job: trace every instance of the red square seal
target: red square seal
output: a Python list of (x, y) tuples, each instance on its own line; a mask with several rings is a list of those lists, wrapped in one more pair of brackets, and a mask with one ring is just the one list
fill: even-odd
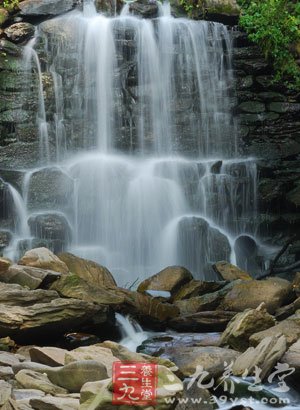
[(113, 396), (112, 405), (134, 405), (138, 406), (145, 405), (156, 405), (156, 392), (158, 375), (157, 377), (157, 364), (133, 362), (122, 362), (118, 361), (113, 363), (113, 371), (112, 375), (113, 387)]

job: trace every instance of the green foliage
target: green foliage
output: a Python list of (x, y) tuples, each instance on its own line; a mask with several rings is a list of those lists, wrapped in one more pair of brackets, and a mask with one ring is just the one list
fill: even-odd
[(2, 0), (4, 1), (0, 1), (0, 5), (4, 7), (6, 10), (11, 11), (12, 11), (18, 7), (19, 1), (20, 0)]
[(264, 52), (266, 57), (273, 63), (276, 72), (275, 81), (284, 80), (292, 87), (300, 87), (300, 69), (296, 61), (297, 47), (300, 47), (300, 2), (291, 0), (240, 0), (239, 3), (242, 9), (242, 13), (240, 19), (240, 24), (246, 31), (249, 35), (250, 40), (258, 44)]

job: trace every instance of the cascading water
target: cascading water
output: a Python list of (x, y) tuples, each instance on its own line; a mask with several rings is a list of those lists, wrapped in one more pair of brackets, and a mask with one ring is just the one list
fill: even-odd
[[(95, 260), (107, 266), (121, 283), (152, 274), (170, 264), (179, 264), (191, 269), (196, 276), (204, 277), (208, 263), (223, 259), (235, 260), (235, 239), (244, 233), (255, 234), (250, 218), (255, 214), (256, 168), (254, 160), (238, 158), (236, 125), (231, 112), (232, 101), (231, 36), (223, 24), (172, 18), (168, 5), (160, 6), (160, 18), (145, 20), (129, 15), (127, 6), (119, 17), (109, 18), (96, 13), (93, 2), (86, 2), (83, 12), (75, 11), (39, 25), (35, 39), (27, 46), (25, 60), (31, 63), (33, 73), (38, 75), (37, 96), (39, 100), (38, 125), (43, 168), (27, 172), (25, 199), (27, 214), (48, 212), (64, 214), (69, 222), (71, 235), (67, 248), (77, 254)], [(30, 187), (35, 179), (46, 170), (49, 159), (63, 170), (62, 181), (57, 178), (47, 203), (34, 203)]]

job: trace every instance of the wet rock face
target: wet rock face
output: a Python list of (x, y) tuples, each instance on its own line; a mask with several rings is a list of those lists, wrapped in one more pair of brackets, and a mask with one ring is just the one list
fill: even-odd
[(15, 43), (22, 43), (27, 41), (34, 36), (35, 28), (34, 26), (29, 23), (23, 22), (19, 22), (21, 23), (16, 23), (10, 26), (6, 29), (4, 31), (8, 39)]
[(20, 3), (19, 6), (22, 16), (54, 16), (70, 11), (75, 5), (76, 1), (72, 0), (25, 0)]

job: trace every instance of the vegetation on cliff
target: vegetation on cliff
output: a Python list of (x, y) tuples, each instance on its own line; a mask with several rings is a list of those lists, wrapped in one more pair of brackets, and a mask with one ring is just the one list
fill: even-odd
[(243, 0), (239, 1), (242, 10), (240, 18), (240, 24), (246, 31), (249, 35), (250, 40), (256, 43), (261, 47), (265, 54), (266, 58), (272, 61), (275, 71), (275, 80), (285, 80), (292, 86), (300, 87), (300, 68), (297, 60), (300, 54), (300, 3), (293, 0), (267, 0), (263, 1)]

